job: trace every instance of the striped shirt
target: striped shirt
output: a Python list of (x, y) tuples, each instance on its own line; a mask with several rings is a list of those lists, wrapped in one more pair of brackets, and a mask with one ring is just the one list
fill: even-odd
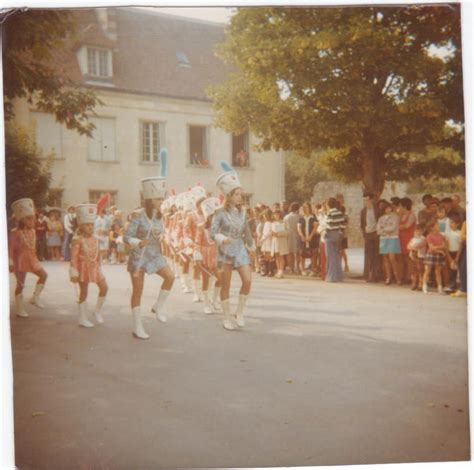
[(343, 231), (346, 227), (346, 219), (344, 215), (341, 211), (335, 208), (333, 208), (328, 210), (326, 223), (328, 231), (334, 230), (338, 230)]

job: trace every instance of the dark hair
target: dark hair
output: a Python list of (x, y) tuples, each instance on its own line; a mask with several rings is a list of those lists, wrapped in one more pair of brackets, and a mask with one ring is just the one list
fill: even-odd
[(441, 202), (442, 203), (451, 203), (453, 202), (452, 198), (448, 197), (446, 197), (442, 199)]
[(297, 212), (299, 210), (300, 206), (298, 203), (294, 202), (290, 205), (290, 211), (293, 212)]
[(416, 230), (420, 230), (424, 231), (425, 227), (425, 225), (420, 223), (417, 223), (415, 227)]
[(461, 225), (462, 219), (458, 214), (457, 212), (450, 211), (450, 215), (448, 215), (449, 219), (457, 224), (458, 226)]
[(266, 209), (263, 213), (264, 222), (265, 221), (271, 221), (272, 219), (272, 213), (271, 209)]
[(410, 198), (406, 197), (405, 197), (400, 200), (400, 202), (401, 206), (406, 209), (409, 210), (413, 209), (412, 208), (412, 201)]
[(432, 195), (430, 194), (425, 194), (424, 196), (423, 194), (422, 201), (424, 204), (425, 202), (425, 200), (430, 199), (432, 199)]
[(397, 206), (401, 204), (401, 199), (398, 197), (392, 197), (390, 200), (392, 204), (393, 205)]
[(363, 194), (363, 198), (367, 198), (366, 197), (372, 200), (374, 199), (374, 197), (373, 193), (369, 192), (364, 192)]
[(338, 206), (338, 202), (335, 198), (331, 197), (330, 197), (327, 202), (327, 204), (328, 208), (333, 209), (331, 208), (336, 208)]

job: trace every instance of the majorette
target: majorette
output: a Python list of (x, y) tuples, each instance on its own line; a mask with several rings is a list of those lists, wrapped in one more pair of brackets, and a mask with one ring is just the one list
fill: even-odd
[[(201, 273), (202, 279), (202, 289), (204, 301), (204, 313), (209, 314), (221, 311), (219, 304), (220, 288), (219, 277), (217, 267), (217, 246), (210, 236), (210, 228), (212, 221), (213, 214), (221, 205), (219, 198), (207, 198), (200, 203), (200, 207), (203, 214), (203, 219), (197, 226), (196, 234), (194, 242), (194, 259), (199, 260), (202, 265)], [(210, 300), (209, 291), (209, 286), (211, 278), (213, 286), (213, 301)]]
[(224, 172), (217, 178), (216, 185), (225, 197), (224, 207), (218, 210), (214, 215), (211, 228), (211, 238), (218, 243), (218, 254), (217, 259), (219, 271), (222, 271), (221, 302), (224, 315), (224, 329), (235, 330), (233, 319), (230, 314), (229, 295), (231, 279), (233, 269), (238, 270), (242, 281), (238, 306), (234, 316), (238, 327), (244, 327), (244, 310), (251, 287), (251, 275), (250, 260), (248, 251), (255, 251), (255, 244), (246, 218), (246, 214), (242, 207), (242, 188), (237, 174), (227, 162), (220, 162)]
[(44, 304), (40, 301), (40, 296), (45, 284), (47, 278), (47, 274), (38, 259), (36, 252), (35, 211), (33, 200), (28, 198), (23, 198), (12, 203), (11, 207), (18, 225), (16, 229), (12, 230), (9, 237), (9, 271), (15, 274), (17, 282), (15, 292), (16, 315), (22, 317), (27, 317), (29, 316), (24, 307), (23, 292), (27, 273), (34, 273), (38, 278), (33, 295), (29, 302), (40, 308), (44, 308)]
[(186, 215), (183, 229), (185, 248), (188, 252), (188, 256), (191, 255), (190, 250), (192, 250), (193, 272), (193, 291), (194, 293), (193, 302), (200, 302), (203, 300), (202, 296), (202, 292), (200, 284), (200, 260), (194, 256), (195, 252), (194, 242), (195, 240), (198, 225), (204, 222), (204, 217), (200, 205), (202, 201), (206, 199), (207, 195), (205, 188), (198, 184), (189, 191), (187, 199), (188, 205), (187, 209), (189, 209)]
[(161, 239), (164, 233), (161, 205), (166, 196), (167, 152), (163, 148), (160, 153), (161, 176), (141, 179), (143, 193), (144, 209), (138, 212), (130, 222), (123, 240), (130, 246), (128, 269), (131, 276), (132, 286), (132, 297), (131, 302), (134, 321), (133, 335), (140, 339), (148, 339), (149, 335), (144, 330), (141, 317), (141, 298), (144, 282), (144, 274), (157, 274), (164, 279), (157, 299), (152, 308), (158, 319), (163, 323), (167, 321), (165, 309), (165, 303), (174, 282), (174, 276), (161, 252)]
[(78, 322), (79, 326), (89, 328), (95, 326), (88, 320), (87, 306), (88, 284), (93, 283), (97, 284), (99, 292), (94, 313), (95, 318), (98, 324), (102, 324), (104, 321), (101, 311), (106, 298), (108, 288), (106, 280), (101, 269), (100, 242), (94, 235), (94, 225), (96, 221), (97, 214), (100, 213), (107, 202), (107, 195), (105, 195), (95, 204), (81, 204), (76, 206), (76, 215), (78, 224), (78, 228), (76, 233), (73, 237), (71, 245), (71, 257), (69, 274), (71, 282), (79, 284), (79, 297), (78, 302), (79, 318)]

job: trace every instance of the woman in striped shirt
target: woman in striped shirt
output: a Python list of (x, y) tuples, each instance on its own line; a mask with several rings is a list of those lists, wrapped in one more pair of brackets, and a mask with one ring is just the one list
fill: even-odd
[(341, 244), (343, 236), (343, 233), (346, 227), (346, 220), (344, 214), (337, 208), (338, 204), (336, 198), (331, 198), (327, 201), (328, 211), (326, 221), (326, 233), (325, 238), (327, 266), (326, 282), (341, 282), (343, 279), (343, 274), (341, 262)]

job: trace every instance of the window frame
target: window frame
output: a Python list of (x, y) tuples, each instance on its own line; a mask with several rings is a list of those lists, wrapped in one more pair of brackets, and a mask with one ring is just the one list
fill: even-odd
[[(113, 77), (111, 58), (112, 51), (110, 49), (92, 46), (86, 46), (86, 52), (87, 74), (90, 77), (100, 79), (109, 79)], [(102, 74), (101, 73), (102, 65), (106, 66), (106, 75)], [(94, 70), (91, 70), (91, 62), (94, 66)], [(91, 60), (90, 54), (93, 53), (93, 60)], [(101, 56), (106, 59), (101, 62)]]
[[(253, 166), (251, 165), (250, 142), (250, 133), (251, 132), (247, 131), (245, 133), (237, 135), (231, 134), (230, 133), (231, 138), (231, 142), (230, 143), (231, 150), (230, 161), (232, 162), (232, 166), (236, 168), (243, 169), (253, 169)], [(237, 165), (234, 159), (234, 138), (242, 136), (242, 135), (246, 135), (244, 150), (247, 152), (248, 160), (248, 165), (244, 166)]]
[[(144, 119), (140, 119), (139, 122), (140, 150), (139, 148), (139, 163), (145, 165), (160, 165), (160, 161), (159, 156), (161, 149), (166, 148), (165, 139), (165, 121), (160, 121)], [(158, 127), (157, 133), (158, 137), (157, 160), (155, 161), (145, 160), (144, 157), (145, 148), (144, 145), (144, 133), (145, 125), (157, 125)]]
[[(117, 120), (115, 116), (100, 116), (94, 116), (89, 119), (94, 123), (94, 120), (106, 120), (113, 121), (114, 125), (113, 141), (114, 149), (114, 160), (103, 160), (102, 130), (101, 128), (101, 135), (100, 145), (101, 151), (101, 159), (97, 159), (91, 158), (91, 145), (90, 140), (95, 140), (89, 137), (88, 140), (88, 153), (87, 158), (88, 162), (99, 163), (112, 164), (116, 164), (120, 163), (120, 160), (117, 149), (117, 137), (116, 126)], [(97, 132), (97, 125), (96, 127), (93, 132)]]
[[(110, 204), (112, 206), (117, 206), (118, 190), (106, 189), (88, 189), (88, 200), (90, 204), (96, 204), (97, 202), (103, 194), (108, 193), (111, 195)], [(99, 193), (99, 196), (94, 201), (92, 197), (91, 198), (91, 193)]]
[[(211, 168), (210, 155), (210, 126), (206, 124), (198, 123), (187, 123), (187, 162), (186, 166), (193, 168), (200, 168), (209, 169)], [(208, 163), (205, 165), (196, 164), (192, 163), (191, 146), (191, 127), (199, 127), (204, 129), (205, 148), (204, 156)]]

